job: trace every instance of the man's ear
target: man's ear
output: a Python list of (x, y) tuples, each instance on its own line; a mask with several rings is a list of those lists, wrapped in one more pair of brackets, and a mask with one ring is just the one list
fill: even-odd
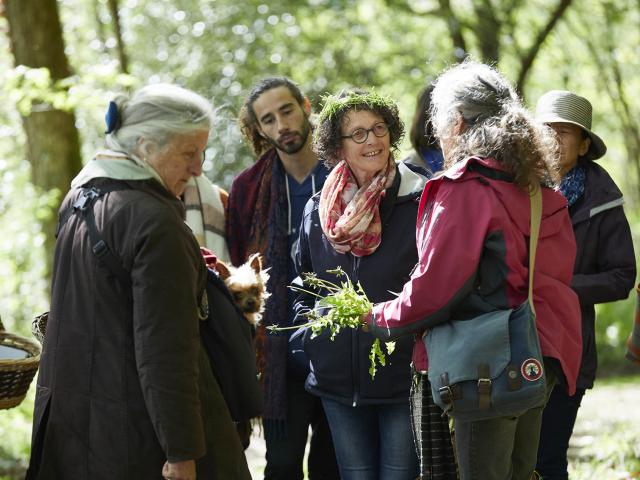
[(268, 138), (266, 136), (259, 126), (260, 125), (256, 125), (256, 130), (259, 136), (264, 139)]
[(308, 98), (306, 97), (304, 97), (302, 107), (308, 117), (311, 113), (311, 104)]

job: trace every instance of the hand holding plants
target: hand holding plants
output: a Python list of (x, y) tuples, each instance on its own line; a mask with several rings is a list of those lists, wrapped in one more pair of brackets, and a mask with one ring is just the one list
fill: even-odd
[[(312, 273), (304, 274), (303, 281), (309, 289), (297, 286), (289, 287), (295, 290), (314, 296), (318, 299), (314, 308), (304, 314), (309, 320), (307, 323), (290, 327), (267, 327), (273, 331), (278, 331), (308, 327), (313, 331), (311, 339), (317, 337), (327, 327), (331, 333), (331, 341), (344, 328), (361, 328), (367, 332), (368, 328), (364, 322), (373, 306), (367, 297), (359, 282), (355, 286), (346, 274), (340, 267), (326, 272), (345, 279), (338, 284), (322, 279)], [(392, 353), (395, 347), (395, 342), (386, 342), (386, 354), (383, 350), (379, 339), (375, 339), (369, 355), (370, 363), (369, 373), (374, 379), (377, 369), (377, 364), (386, 365), (386, 355)]]

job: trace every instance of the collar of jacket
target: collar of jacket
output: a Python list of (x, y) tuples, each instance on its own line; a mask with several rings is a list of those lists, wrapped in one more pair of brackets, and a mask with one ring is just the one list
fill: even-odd
[(586, 221), (600, 213), (623, 205), (624, 201), (622, 193), (605, 169), (593, 161), (586, 161), (582, 163), (586, 172), (585, 191), (582, 199), (575, 204), (575, 210), (571, 214), (572, 224), (575, 225), (581, 222)]
[(449, 168), (438, 173), (432, 178), (447, 178), (451, 180), (458, 180), (466, 173), (470, 164), (475, 163), (487, 168), (504, 172), (506, 171), (502, 164), (492, 157), (486, 157), (471, 156), (450, 166)]
[(122, 180), (105, 177), (97, 177), (92, 179), (81, 186), (88, 187), (93, 187), (100, 188), (100, 186), (110, 184), (114, 182), (121, 182), (125, 184), (131, 189), (143, 192), (155, 198), (159, 201), (164, 203), (171, 208), (184, 220), (186, 216), (186, 211), (183, 203), (179, 198), (174, 196), (154, 179), (130, 180)]
[(383, 197), (380, 203), (380, 215), (382, 223), (385, 224), (392, 212), (395, 205), (410, 201), (418, 201), (428, 178), (414, 171), (408, 167), (402, 162), (396, 164), (396, 175), (391, 186), (387, 188)]
[(397, 165), (397, 177), (400, 177), (397, 193), (398, 200), (403, 200), (407, 197), (407, 199), (415, 198), (416, 194), (419, 195), (422, 191), (428, 179), (427, 177), (411, 169), (403, 162), (399, 162)]

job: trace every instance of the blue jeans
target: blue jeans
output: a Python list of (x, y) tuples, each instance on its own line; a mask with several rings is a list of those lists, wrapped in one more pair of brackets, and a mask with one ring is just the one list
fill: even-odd
[(569, 396), (564, 388), (556, 385), (543, 412), (541, 433), (536, 468), (545, 480), (568, 480), (568, 469), (567, 452), (577, 415), (585, 390), (578, 388), (573, 396)]
[(323, 397), (322, 401), (331, 431), (340, 473), (342, 480), (414, 480), (418, 475), (418, 463), (413, 440), (408, 403), (398, 404), (370, 405), (351, 407)]

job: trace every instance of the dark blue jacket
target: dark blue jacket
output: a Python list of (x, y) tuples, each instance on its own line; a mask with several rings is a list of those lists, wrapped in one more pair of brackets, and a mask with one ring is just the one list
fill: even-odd
[[(380, 246), (373, 254), (362, 257), (337, 253), (327, 240), (320, 226), (318, 206), (319, 195), (314, 196), (306, 205), (301, 228), (299, 247), (296, 260), (297, 272), (314, 272), (320, 277), (335, 282), (336, 277), (325, 272), (339, 266), (347, 273), (353, 282), (360, 282), (370, 301), (374, 303), (388, 300), (394, 297), (393, 292), (401, 291), (418, 259), (415, 238), (418, 203), (426, 178), (403, 164), (399, 164), (394, 184), (388, 188), (380, 204), (382, 227), (382, 238)], [(306, 388), (310, 393), (335, 400), (348, 405), (399, 403), (408, 401), (411, 378), (410, 364), (413, 341), (410, 335), (397, 341), (395, 351), (389, 356), (387, 366), (379, 367), (373, 381), (369, 374), (369, 353), (375, 337), (360, 330), (343, 329), (332, 342), (327, 331), (312, 340), (310, 328), (296, 333), (303, 336), (302, 343), (310, 361), (311, 370), (306, 381)], [(295, 306), (297, 312), (303, 312), (313, 307), (315, 298), (309, 295), (298, 295)], [(306, 318), (299, 314), (295, 323), (306, 323)]]
[(597, 357), (595, 335), (595, 304), (609, 302), (626, 298), (633, 287), (636, 275), (635, 256), (630, 228), (624, 212), (622, 194), (607, 172), (600, 166), (592, 161), (586, 161), (582, 163), (586, 171), (585, 192), (569, 209), (577, 246), (577, 252), (572, 287), (579, 297), (582, 315), (582, 329), (583, 349), (581, 366), (576, 388), (592, 388), (597, 368)]

